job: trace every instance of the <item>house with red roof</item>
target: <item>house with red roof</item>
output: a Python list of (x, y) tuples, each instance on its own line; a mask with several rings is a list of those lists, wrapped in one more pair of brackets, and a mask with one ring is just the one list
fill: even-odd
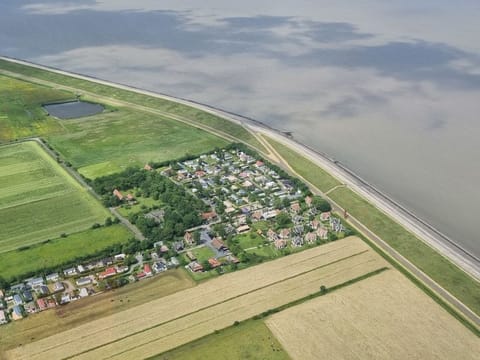
[(145, 274), (145, 276), (152, 276), (153, 274), (151, 268), (149, 264), (144, 264), (144, 267), (143, 271)]
[(114, 189), (113, 194), (115, 196), (120, 200), (123, 200), (124, 198), (123, 194), (117, 189)]
[(113, 267), (109, 267), (111, 268), (108, 268), (103, 272), (99, 274), (99, 279), (102, 280), (113, 276), (117, 273), (115, 268)]
[(215, 268), (221, 266), (221, 263), (215, 258), (211, 258), (209, 259), (208, 260), (209, 265), (210, 263), (211, 268)]

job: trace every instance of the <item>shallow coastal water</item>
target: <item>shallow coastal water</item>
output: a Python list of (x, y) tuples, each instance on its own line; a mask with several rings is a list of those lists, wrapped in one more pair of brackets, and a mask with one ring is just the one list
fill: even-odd
[(480, 241), (476, 224), (477, 206), (480, 202), (480, 161), (480, 122), (480, 43), (477, 38), (480, 28), (480, 4), (474, 0), (421, 2), (410, 0), (394, 3), (369, 0), (357, 4), (350, 1), (276, 1), (246, 1), (233, 3), (217, 0), (203, 2), (175, 1), (80, 0), (73, 2), (54, 0), (7, 0), (0, 3), (0, 53), (44, 64), (203, 102), (255, 118), (280, 129), (292, 131), (297, 139), (337, 159), (462, 245), (480, 256)]

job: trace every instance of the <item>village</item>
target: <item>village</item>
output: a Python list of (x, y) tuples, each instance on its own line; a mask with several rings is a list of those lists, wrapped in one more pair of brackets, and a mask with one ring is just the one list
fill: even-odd
[[(183, 236), (177, 236), (167, 241), (155, 241), (151, 249), (130, 254), (121, 253), (98, 260), (76, 264), (57, 272), (30, 278), (11, 286), (8, 292), (0, 291), (0, 324), (21, 319), (28, 315), (60, 306), (134, 282), (149, 278), (173, 268), (182, 267), (197, 281), (203, 280), (295, 252), (346, 236), (349, 232), (340, 219), (332, 215), (329, 203), (317, 196), (313, 196), (303, 184), (291, 178), (280, 169), (271, 166), (251, 155), (237, 149), (223, 149), (191, 160), (187, 160), (165, 168), (155, 169), (147, 164), (142, 171), (148, 172), (157, 171), (205, 203), (209, 210), (197, 215), (201, 218), (201, 224), (185, 231)], [(115, 189), (111, 195), (120, 201), (119, 210), (133, 206), (146, 200), (128, 193), (122, 193), (123, 189)], [(163, 209), (157, 207), (143, 208), (140, 215), (162, 226)]]

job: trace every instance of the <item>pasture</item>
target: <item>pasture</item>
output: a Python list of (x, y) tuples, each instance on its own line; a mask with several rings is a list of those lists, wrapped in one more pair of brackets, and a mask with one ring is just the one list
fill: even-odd
[(102, 96), (120, 100), (173, 114), (179, 116), (192, 122), (202, 124), (231, 135), (249, 144), (262, 150), (265, 150), (262, 144), (248, 131), (242, 126), (217, 116), (195, 108), (163, 99), (93, 82), (43, 70), (24, 65), (12, 63), (4, 60), (0, 60), (0, 69), (2, 69), (24, 75), (85, 91)]
[(133, 235), (122, 225), (111, 225), (113, 226), (87, 230), (72, 234), (65, 238), (58, 238), (45, 243), (35, 244), (24, 250), (16, 250), (0, 253), (0, 275), (8, 281), (14, 277), (20, 276), (24, 274), (40, 271), (46, 267), (53, 267), (61, 265), (80, 257), (92, 255), (112, 245), (127, 242)]
[(71, 357), (78, 359), (121, 359), (146, 358), (167, 351), (212, 333), (212, 329), (223, 329), (238, 321), (245, 320), (266, 311), (306, 297), (319, 291), (321, 285), (332, 287), (385, 267), (386, 262), (360, 239), (351, 237), (240, 271), (221, 276), (192, 288), (168, 296), (80, 326), (56, 335), (11, 350), (6, 353), (7, 359), (27, 359), (31, 360), (48, 358)]
[(225, 140), (204, 131), (179, 122), (139, 111), (125, 108), (121, 108), (117, 111), (100, 114), (86, 118), (68, 120), (62, 122), (65, 128), (65, 132), (61, 134), (55, 134), (47, 137), (48, 140), (59, 153), (76, 167), (82, 175), (91, 179), (120, 171), (130, 166), (141, 166), (150, 161), (158, 161), (172, 160), (188, 154), (199, 154), (227, 144)]
[(82, 187), (60, 166), (46, 153), (38, 143), (32, 141), (0, 147), (0, 253), (31, 245), (49, 239), (57, 238), (63, 233), (73, 233), (87, 229), (95, 222), (102, 223), (109, 214), (106, 209)]
[(278, 313), (266, 320), (267, 325), (293, 359), (316, 359), (320, 353), (324, 359), (459, 359), (477, 359), (480, 352), (480, 342), (476, 336), (396, 270), (389, 270), (377, 275)]
[(46, 112), (41, 107), (42, 103), (65, 100), (74, 98), (73, 94), (63, 91), (56, 90), (48, 87), (14, 79), (10, 77), (0, 75), (0, 142), (4, 142), (29, 136), (41, 136), (52, 133), (60, 133), (63, 129), (57, 120), (46, 116)]
[[(4, 350), (60, 333), (83, 324), (141, 305), (152, 300), (161, 298), (174, 293), (194, 286), (195, 282), (181, 269), (167, 271), (161, 275), (125, 286), (121, 288), (83, 299), (58, 308), (42, 312), (18, 322), (0, 327), (0, 348)], [(0, 360), (2, 355), (0, 351)]]
[(254, 359), (271, 360), (286, 360), (291, 359), (270, 331), (263, 321), (259, 320), (250, 320), (241, 323), (237, 326), (233, 326), (202, 338), (182, 346), (166, 353), (150, 358), (150, 360), (195, 360), (212, 359), (216, 358), (234, 360)]

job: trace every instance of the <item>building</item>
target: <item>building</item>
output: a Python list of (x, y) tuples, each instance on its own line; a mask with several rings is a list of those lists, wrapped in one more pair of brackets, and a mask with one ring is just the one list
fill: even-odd
[(48, 309), (48, 304), (45, 298), (40, 298), (39, 300), (38, 298), (36, 302), (39, 309), (39, 311), (43, 311), (47, 309)]
[(165, 263), (161, 262), (157, 262), (153, 264), (153, 270), (157, 273), (163, 272), (167, 270), (167, 265)]
[(102, 280), (113, 276), (116, 275), (116, 269), (114, 267), (110, 267), (110, 268), (105, 269), (105, 271), (99, 274), (99, 279)]
[(317, 234), (319, 238), (324, 240), (328, 239), (328, 230), (326, 228), (322, 227), (321, 227), (317, 230)]
[(305, 198), (305, 202), (308, 207), (310, 207), (312, 205), (312, 201), (313, 201), (312, 197), (308, 196)]
[(77, 280), (76, 282), (77, 286), (84, 286), (90, 284), (91, 284), (92, 281), (90, 277), (82, 277), (78, 279)]
[(79, 292), (79, 296), (82, 298), (90, 296), (89, 295), (87, 288), (81, 288)]
[(250, 231), (250, 226), (248, 225), (242, 225), (237, 228), (237, 233), (240, 234)]
[(67, 268), (69, 269), (65, 269), (63, 272), (65, 276), (73, 276), (77, 274), (77, 270), (74, 268)]
[(276, 249), (282, 249), (286, 247), (287, 243), (287, 241), (283, 239), (278, 239), (274, 241), (274, 246), (275, 244)]
[(330, 219), (331, 215), (331, 213), (329, 212), (322, 212), (320, 215), (320, 220), (323, 221), (328, 221)]
[(42, 285), (44, 285), (44, 279), (42, 277), (39, 277), (35, 278), (31, 278), (26, 280), (27, 285), (31, 287), (32, 288)]
[(283, 228), (285, 229), (280, 230), (280, 234), (279, 235), (280, 239), (288, 239), (290, 235), (291, 230), (287, 228)]
[(216, 212), (212, 211), (210, 212), (203, 212), (201, 216), (204, 221), (210, 221), (216, 218), (217, 216)]
[(197, 260), (196, 256), (190, 251), (187, 251), (186, 254), (187, 258), (191, 261), (193, 261)]
[(59, 280), (59, 274), (57, 273), (51, 273), (46, 276), (46, 281), (49, 282), (55, 282)]
[(153, 274), (151, 268), (149, 264), (145, 264), (144, 267), (143, 271), (145, 274), (145, 276), (152, 276)]
[(23, 303), (23, 299), (19, 296), (21, 295), (16, 294), (14, 295), (13, 296), (13, 301), (15, 305), (22, 305)]
[(172, 257), (171, 256), (170, 261), (175, 267), (180, 265), (180, 264), (179, 260), (175, 257)]
[(194, 238), (191, 232), (186, 232), (184, 236), (184, 242), (189, 246), (195, 245), (194, 244)]
[(211, 258), (209, 259), (208, 260), (209, 265), (210, 263), (211, 268), (216, 268), (222, 265), (221, 264), (216, 258)]
[(41, 296), (44, 296), (49, 294), (50, 293), (49, 288), (45, 285), (41, 285), (36, 288), (37, 293)]
[(310, 232), (305, 235), (305, 240), (308, 244), (312, 244), (313, 243), (317, 240), (317, 236), (316, 233), (312, 232)]
[[(57, 292), (64, 291), (65, 288), (62, 282), (57, 282), (59, 281), (55, 282), (53, 286), (54, 292)], [(78, 281), (77, 279), (77, 283), (78, 285)], [(90, 278), (85, 278), (88, 279)]]
[(25, 289), (22, 293), (24, 300), (27, 302), (33, 301), (33, 296), (31, 292), (32, 291), (26, 290)]
[(122, 193), (117, 189), (114, 189), (113, 194), (115, 196), (121, 201), (125, 198), (124, 197)]
[(12, 310), (12, 319), (16, 321), (17, 320), (19, 320), (23, 318), (23, 310), (21, 306), (22, 305), (15, 305)]
[(211, 243), (214, 248), (218, 251), (227, 251), (228, 249), (228, 248), (220, 238), (217, 237), (213, 239)]
[(204, 269), (202, 265), (195, 261), (193, 261), (187, 266), (189, 267), (191, 271), (196, 272), (200, 272)]

